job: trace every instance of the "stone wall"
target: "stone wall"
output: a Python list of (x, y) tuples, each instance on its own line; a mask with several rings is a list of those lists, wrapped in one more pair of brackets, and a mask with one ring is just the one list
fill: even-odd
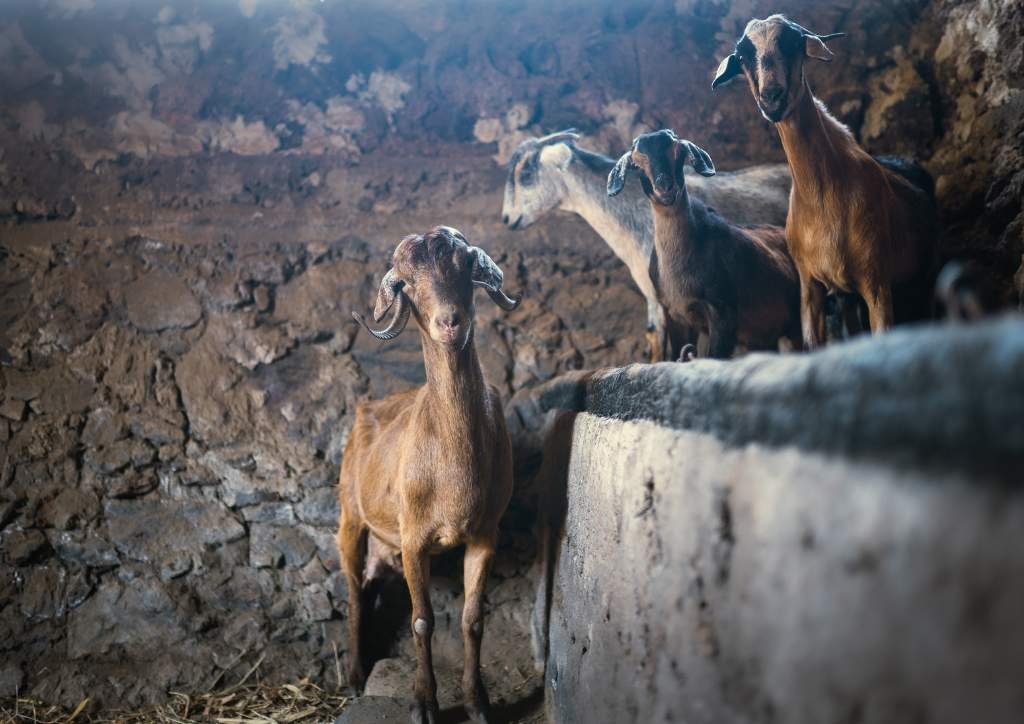
[[(384, 216), (410, 211), (409, 188), (385, 176), (366, 176), (355, 167), (368, 155), (438, 157), (485, 154), (504, 162), (519, 139), (573, 125), (585, 132), (589, 146), (617, 155), (640, 130), (669, 126), (703, 145), (722, 168), (783, 159), (774, 129), (759, 116), (743, 84), (712, 94), (709, 79), (749, 18), (784, 11), (817, 32), (845, 31), (849, 36), (834, 43), (840, 61), (811, 69), (811, 86), (872, 152), (916, 155), (935, 174), (947, 222), (942, 251), (980, 263), (992, 303), (1011, 301), (1013, 273), (1021, 263), (1024, 72), (1024, 14), (1015, 0), (768, 2), (764, 0), (573, 0), (554, 7), (539, 0), (504, 0), (468, 11), (455, 0), (346, 3), (305, 0), (206, 3), (21, 1), (6, 4), (0, 40), (0, 214), (25, 219), (55, 218), (105, 205), (103, 188), (89, 189), (100, 177), (119, 181), (118, 204), (141, 202), (137, 223), (160, 216), (158, 209), (200, 207), (215, 215), (227, 200), (279, 209), (302, 196), (315, 196), (334, 218), (371, 211)], [(185, 160), (220, 154), (256, 159), (304, 159), (284, 183), (255, 163), (215, 179)]]
[[(265, 652), (262, 675), (332, 677), (347, 605), (330, 542), (336, 510), (331, 490), (354, 403), (418, 383), (423, 375), (414, 333), (383, 347), (357, 334), (349, 310), (366, 308), (398, 238), (443, 222), (457, 226), (505, 268), (508, 289), (526, 293), (522, 309), (506, 316), (481, 300), (477, 336), (487, 374), (511, 401), (565, 371), (631, 363), (643, 357), (643, 301), (617, 260), (579, 220), (559, 215), (522, 232), (507, 231), (499, 223), (504, 158), (522, 137), (574, 125), (596, 149), (618, 154), (638, 130), (669, 125), (703, 144), (723, 169), (782, 157), (777, 140), (741, 87), (711, 95), (709, 77), (749, 16), (782, 8), (816, 30), (847, 30), (842, 62), (814, 69), (813, 86), (873, 151), (917, 154), (937, 176), (949, 223), (943, 249), (981, 262), (992, 300), (1006, 301), (1021, 249), (1021, 21), (1019, 4), (1006, 2), (768, 2), (754, 1), (567, 2), (431, 3), (261, 2), (213, 3), (16, 0), (0, 12), (0, 414), (0, 697), (19, 691), (74, 706), (88, 693), (96, 704), (132, 706), (243, 672)], [(505, 532), (511, 551), (498, 577), (517, 587), (530, 549), (531, 489), (523, 485)], [(511, 409), (521, 482), (529, 478), (538, 421), (526, 405)]]
[(1016, 722), (1024, 715), (1016, 672), (1024, 665), (1024, 636), (1016, 620), (1024, 602), (1024, 557), (1018, 544), (1024, 513), (1022, 478), (1024, 321), (1018, 318), (973, 329), (905, 331), (800, 358), (753, 356), (738, 362), (626, 367), (591, 378), (573, 406), (585, 412), (575, 419), (567, 481), (567, 511), (555, 573), (546, 686), (549, 712), (557, 722), (824, 722)]

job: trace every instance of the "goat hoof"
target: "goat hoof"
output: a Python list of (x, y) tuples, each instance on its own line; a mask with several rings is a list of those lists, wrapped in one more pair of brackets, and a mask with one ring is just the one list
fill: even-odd
[(682, 348), (678, 360), (679, 363), (685, 363), (691, 361), (697, 357), (697, 352), (695, 346), (692, 344), (687, 343)]
[(438, 705), (436, 701), (415, 701), (412, 706), (410, 711), (412, 724), (437, 724), (439, 713)]
[(469, 687), (464, 687), (464, 694), (465, 700), (464, 707), (470, 719), (478, 724), (488, 724), (490, 713), (490, 704), (488, 696), (482, 682), (478, 680)]
[(350, 669), (348, 676), (348, 682), (350, 687), (354, 690), (357, 695), (361, 695), (365, 686), (366, 676), (361, 665), (356, 665)]

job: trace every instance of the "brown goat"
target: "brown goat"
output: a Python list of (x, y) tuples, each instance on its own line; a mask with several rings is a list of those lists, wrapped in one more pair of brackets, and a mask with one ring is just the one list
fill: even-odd
[(638, 136), (609, 174), (607, 192), (611, 197), (622, 191), (629, 169), (638, 169), (643, 190), (651, 202), (654, 218), (654, 252), (651, 257), (651, 274), (659, 299), (672, 323), (705, 330), (709, 338), (708, 356), (719, 358), (730, 357), (738, 340), (751, 349), (778, 349), (779, 337), (788, 337), (797, 348), (800, 340), (799, 301), (796, 271), (786, 249), (785, 233), (781, 227), (765, 226), (743, 228), (732, 225), (698, 199), (688, 196), (683, 170), (688, 161), (701, 176), (715, 175), (714, 163), (704, 150), (667, 129)]
[(463, 686), (466, 710), (478, 722), (487, 722), (489, 705), (480, 673), (480, 646), (483, 632), (482, 601), (486, 576), (495, 551), (499, 522), (513, 493), (511, 446), (497, 390), (485, 382), (473, 339), (474, 289), (481, 286), (502, 309), (513, 310), (519, 303), (501, 292), (502, 272), (483, 250), (468, 245), (462, 233), (449, 227), (438, 227), (424, 235), (406, 236), (394, 251), (392, 269), (382, 278), (373, 315), (378, 322), (393, 305), (396, 309), (390, 325), (377, 333), (357, 313), (353, 315), (378, 340), (394, 339), (413, 315), (420, 329), (427, 383), (419, 388), (360, 405), (344, 453), (339, 483), (341, 511), (337, 541), (349, 589), (350, 683), (359, 691), (365, 682), (362, 632), (364, 574), (368, 532), (386, 546), (401, 552), (402, 566), (412, 601), (412, 626), (417, 658), (412, 721), (434, 724), (439, 714), (430, 646), (434, 620), (428, 589), (431, 555), (464, 543), (464, 663)]
[(813, 96), (804, 73), (805, 57), (829, 62), (833, 54), (824, 42), (843, 33), (819, 36), (780, 15), (749, 22), (733, 53), (723, 60), (712, 85), (713, 89), (744, 73), (762, 115), (777, 126), (793, 177), (785, 237), (800, 276), (801, 312), (805, 345), (811, 349), (824, 341), (826, 291), (855, 292), (866, 302), (871, 330), (876, 333), (891, 327), (895, 319), (893, 297), (900, 303), (900, 319), (926, 318), (933, 284), (937, 216), (931, 179), (919, 166), (892, 160), (874, 159), (858, 145), (848, 129), (831, 116), (823, 104)]

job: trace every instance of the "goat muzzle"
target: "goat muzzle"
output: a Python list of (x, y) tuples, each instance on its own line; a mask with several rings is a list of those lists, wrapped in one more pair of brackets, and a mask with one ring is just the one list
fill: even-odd
[(679, 194), (675, 188), (670, 188), (666, 190), (659, 189), (656, 187), (653, 188), (650, 196), (653, 201), (659, 205), (668, 207), (673, 206), (676, 202)]

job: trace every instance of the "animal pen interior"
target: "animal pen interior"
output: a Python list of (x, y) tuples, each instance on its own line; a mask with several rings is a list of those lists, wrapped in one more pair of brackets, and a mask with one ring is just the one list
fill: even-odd
[[(1024, 320), (1024, 6), (1016, 0), (732, 0), (511, 2), (288, 0), (11, 0), (0, 15), (0, 721), (408, 721), (607, 722), (1022, 722), (1024, 551)], [(425, 392), (376, 407), (359, 405), (426, 384)]]

